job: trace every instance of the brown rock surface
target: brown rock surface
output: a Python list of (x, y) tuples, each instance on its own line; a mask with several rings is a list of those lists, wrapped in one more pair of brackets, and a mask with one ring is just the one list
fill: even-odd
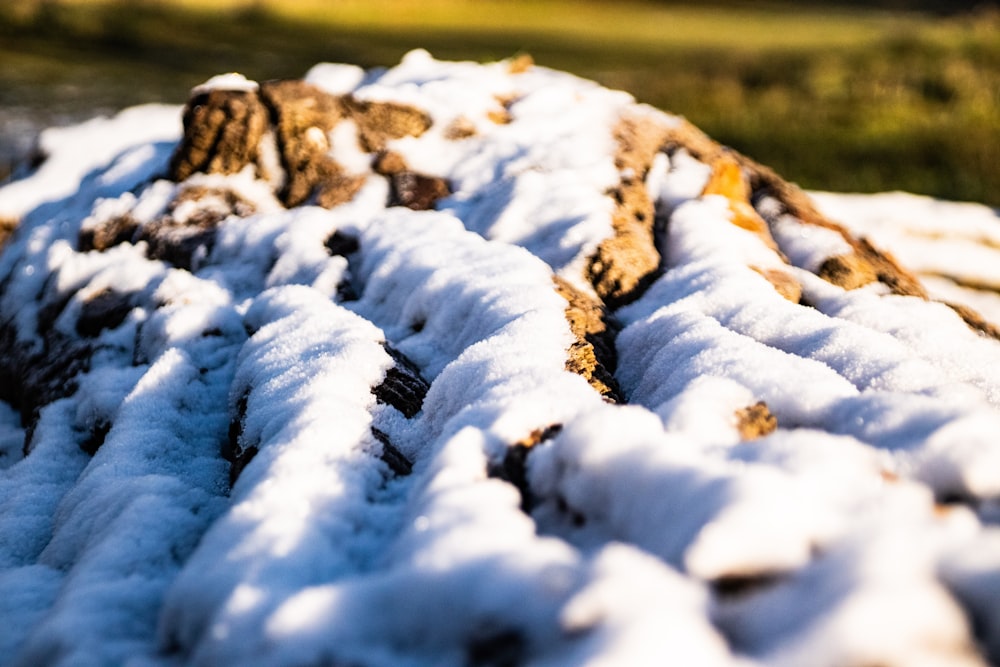
[(711, 177), (703, 190), (702, 195), (720, 195), (728, 200), (733, 224), (755, 234), (770, 248), (777, 251), (777, 245), (772, 237), (766, 222), (753, 207), (750, 200), (751, 194), (750, 184), (744, 173), (742, 166), (735, 156), (727, 152), (722, 152), (713, 160)]
[(170, 174), (173, 180), (182, 181), (197, 172), (230, 174), (239, 172), (249, 164), (258, 164), (260, 157), (260, 143), (269, 126), (269, 114), (256, 92), (248, 91), (213, 90), (193, 96), (185, 107), (183, 121), (185, 130), (183, 139), (171, 161)]
[(736, 412), (737, 428), (743, 440), (751, 440), (762, 437), (774, 432), (778, 426), (776, 417), (772, 414), (764, 401), (760, 401), (755, 404), (742, 409)]
[(419, 137), (430, 128), (432, 122), (430, 117), (426, 112), (411, 106), (394, 102), (360, 100), (348, 95), (343, 101), (347, 114), (357, 123), (361, 148), (367, 152), (374, 153), (385, 149), (388, 141), (408, 136)]
[(283, 80), (261, 84), (260, 96), (270, 112), (285, 179), (279, 196), (288, 207), (300, 205), (314, 198), (327, 208), (350, 200), (360, 184), (346, 175), (341, 167), (329, 155), (331, 148), (329, 133), (344, 116), (345, 111), (341, 100), (307, 83), (297, 80)]
[(613, 402), (621, 402), (620, 388), (613, 375), (616, 363), (616, 354), (614, 346), (615, 330), (609, 323), (610, 315), (600, 302), (577, 289), (561, 278), (555, 277), (556, 290), (568, 303), (565, 316), (576, 339), (568, 351), (566, 369), (583, 377), (606, 399)]
[(404, 159), (400, 154), (390, 151), (383, 151), (377, 156), (373, 167), (375, 172), (389, 178), (390, 188), (388, 206), (404, 206), (413, 210), (430, 210), (435, 208), (437, 201), (451, 194), (451, 188), (446, 180), (440, 177), (421, 174), (409, 169)]
[(18, 225), (18, 220), (0, 217), (0, 250), (2, 250)]
[[(666, 142), (671, 147), (683, 148), (696, 158), (708, 164), (713, 164), (727, 154), (740, 165), (749, 186), (749, 199), (755, 207), (763, 198), (770, 198), (778, 202), (783, 212), (799, 220), (802, 224), (818, 226), (838, 232), (855, 251), (851, 258), (837, 258), (821, 277), (850, 290), (876, 279), (884, 283), (896, 294), (927, 297), (926, 292), (914, 276), (900, 266), (890, 255), (875, 248), (864, 239), (856, 239), (846, 229), (820, 214), (809, 196), (796, 185), (785, 180), (771, 169), (716, 142), (685, 120), (669, 130)], [(721, 185), (723, 179), (716, 177), (712, 180)]]
[(586, 275), (598, 294), (610, 308), (614, 309), (636, 299), (654, 279), (660, 263), (660, 256), (655, 246), (654, 231), (655, 210), (644, 181), (654, 158), (668, 135), (668, 128), (658, 119), (651, 116), (636, 115), (623, 117), (613, 131), (617, 147), (615, 164), (622, 175), (620, 184), (609, 193), (614, 199), (615, 207), (612, 217), (613, 235), (602, 242), (587, 264)]
[(102, 252), (119, 244), (132, 241), (140, 224), (130, 215), (126, 214), (102, 221), (92, 226), (85, 226), (81, 228), (78, 239), (78, 247), (82, 253), (93, 250)]

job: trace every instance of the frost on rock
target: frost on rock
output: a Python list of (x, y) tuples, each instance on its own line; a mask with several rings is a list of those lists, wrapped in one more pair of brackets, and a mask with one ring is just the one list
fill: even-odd
[(31, 174), (0, 188), (0, 648), (5, 664), (268, 665), (758, 665), (854, 667), (1000, 664), (1000, 277), (996, 271), (1000, 221), (993, 210), (902, 195), (809, 195), (749, 158), (716, 143), (686, 121), (523, 57), (497, 63), (443, 62), (417, 50), (387, 71), (321, 63), (300, 80), (259, 82), (228, 73), (197, 87), (185, 107), (146, 106), (42, 135), (45, 159)]

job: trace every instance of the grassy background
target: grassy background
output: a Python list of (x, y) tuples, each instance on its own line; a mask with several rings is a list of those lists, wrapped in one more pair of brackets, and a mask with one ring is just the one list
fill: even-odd
[[(908, 190), (953, 199), (981, 201), (1000, 207), (1000, 14), (997, 10), (941, 16), (911, 11), (895, 12), (821, 2), (753, 2), (736, 0), (694, 3), (630, 0), (615, 3), (578, 0), (134, 0), (126, 4), (102, 0), (0, 0), (0, 53), (0, 109), (17, 110), (47, 123), (73, 120), (144, 101), (184, 102), (189, 88), (218, 72), (238, 70), (255, 79), (299, 76), (318, 61), (352, 62), (365, 66), (392, 65), (410, 48), (425, 47), (439, 58), (493, 60), (527, 52), (541, 65), (568, 70), (634, 94), (640, 100), (685, 116), (714, 137), (750, 155), (809, 188), (854, 191)], [(956, 3), (924, 2), (925, 7), (956, 7)]]

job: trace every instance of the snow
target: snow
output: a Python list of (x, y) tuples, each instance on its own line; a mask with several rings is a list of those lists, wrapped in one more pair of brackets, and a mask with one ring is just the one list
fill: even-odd
[(205, 82), (194, 87), (191, 92), (192, 96), (204, 94), (217, 90), (243, 92), (254, 92), (260, 88), (256, 81), (249, 80), (240, 73), (231, 72), (214, 76)]
[[(564, 665), (983, 665), (1000, 660), (1000, 341), (973, 330), (946, 304), (892, 294), (878, 282), (848, 292), (814, 275), (827, 258), (852, 252), (842, 234), (783, 215), (765, 216), (774, 242), (737, 226), (727, 198), (702, 194), (713, 170), (684, 149), (657, 153), (643, 179), (663, 226), (656, 237), (663, 267), (644, 294), (613, 313), (620, 405), (607, 401), (566, 364), (575, 341), (557, 278), (595, 296), (583, 270), (596, 248), (614, 233), (615, 123), (626, 112), (669, 125), (677, 119), (634, 104), (631, 97), (543, 67), (441, 62), (418, 50), (387, 71), (321, 63), (306, 78), (330, 93), (414, 105), (434, 119), (427, 133), (388, 141), (412, 171), (445, 177), (452, 190), (431, 212), (386, 206), (389, 184), (374, 173), (350, 120), (332, 129), (332, 158), (366, 181), (354, 199), (331, 210), (310, 206), (287, 209), (252, 169), (173, 183), (163, 177), (180, 133), (180, 107), (146, 106), (43, 135), (48, 160), (35, 172), (0, 189), (0, 216), (21, 221), (0, 256), (0, 346), (31, 364), (4, 371), (0, 405), (0, 656), (13, 665)], [(944, 300), (969, 303), (996, 325), (1000, 221), (994, 210), (897, 193), (873, 196), (816, 193), (816, 202), (851, 233), (888, 249)], [(139, 226), (195, 224), (206, 215), (218, 221), (187, 269), (150, 256), (146, 240), (81, 252), (77, 236), (124, 218)], [(762, 401), (777, 424), (751, 440), (740, 416)], [(377, 390), (407, 374), (415, 405), (399, 407)], [(116, 317), (81, 332), (80, 319), (115, 297)], [(225, 74), (206, 86), (253, 93), (255, 82)], [(801, 286), (801, 303), (777, 292), (767, 272)], [(27, 390), (51, 392), (32, 413)], [(253, 211), (238, 215), (228, 202), (235, 197)], [(65, 385), (31, 384), (47, 373)]]

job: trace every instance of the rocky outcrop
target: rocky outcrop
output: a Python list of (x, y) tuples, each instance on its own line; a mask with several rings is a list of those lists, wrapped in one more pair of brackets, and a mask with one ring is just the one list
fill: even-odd
[[(390, 140), (423, 134), (431, 125), (431, 118), (419, 109), (403, 104), (354, 99), (351, 95), (335, 96), (301, 80), (270, 81), (249, 90), (217, 89), (196, 93), (185, 107), (184, 119), (185, 135), (171, 162), (171, 177), (180, 182), (195, 173), (234, 174), (250, 166), (259, 178), (275, 184), (277, 197), (288, 207), (311, 203), (330, 208), (350, 201), (364, 182), (363, 174), (350, 173), (332, 156), (331, 133), (339, 123), (349, 121), (355, 125), (360, 149), (374, 156), (382, 152)], [(384, 166), (382, 173), (393, 177), (394, 187), (390, 205), (427, 206), (433, 199), (444, 195), (440, 179), (429, 179), (400, 168), (388, 172)]]

